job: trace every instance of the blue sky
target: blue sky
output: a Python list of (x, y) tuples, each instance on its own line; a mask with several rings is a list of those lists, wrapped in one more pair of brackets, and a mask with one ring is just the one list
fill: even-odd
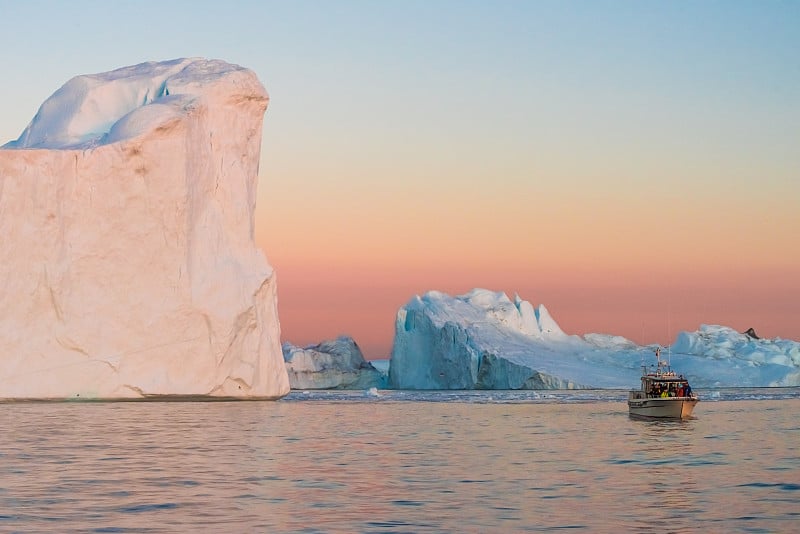
[[(630, 319), (608, 320), (614, 279), (647, 280), (648, 259), (655, 249), (665, 272), (674, 273), (670, 291), (689, 303), (696, 283), (718, 286), (703, 305), (709, 314), (688, 315), (678, 326), (693, 330), (699, 322), (757, 322), (759, 314), (775, 317), (773, 333), (797, 339), (800, 310), (800, 286), (785, 281), (800, 273), (798, 198), (800, 187), (800, 2), (758, 1), (552, 1), (256, 1), (252, 2), (0, 1), (0, 144), (18, 136), (48, 96), (74, 75), (101, 72), (145, 61), (197, 56), (222, 59), (254, 69), (272, 97), (265, 119), (257, 220), (260, 243), (281, 274), (283, 327), (299, 344), (337, 335), (350, 327), (336, 318), (337, 299), (354, 298), (352, 286), (329, 298), (330, 318), (315, 317), (327, 326), (299, 336), (302, 319), (314, 289), (293, 275), (317, 263), (336, 273), (358, 263), (374, 270), (387, 262), (416, 275), (432, 265), (445, 272), (464, 272), (459, 285), (434, 277), (377, 289), (392, 296), (369, 314), (387, 318), (381, 336), (390, 338), (393, 313), (413, 292), (428, 289), (460, 291), (480, 286), (520, 292), (524, 299), (545, 303), (565, 330), (630, 334)], [(736, 301), (727, 300), (733, 288), (755, 280), (775, 286)], [(555, 289), (580, 286), (584, 301)], [(738, 320), (733, 309), (753, 310)], [(653, 210), (660, 222), (647, 222)]]

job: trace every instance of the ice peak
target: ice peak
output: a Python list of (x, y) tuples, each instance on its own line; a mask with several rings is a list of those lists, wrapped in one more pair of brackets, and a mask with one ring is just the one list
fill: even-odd
[(536, 317), (540, 330), (543, 335), (561, 337), (566, 335), (550, 314), (544, 304), (540, 304), (536, 311)]
[(566, 336), (543, 305), (536, 308), (529, 302), (522, 299), (516, 293), (513, 301), (504, 293), (480, 288), (476, 288), (463, 295), (453, 296), (437, 291), (430, 291), (421, 297), (415, 296), (404, 308), (424, 310), (438, 323), (450, 322), (471, 324), (475, 326), (484, 325), (493, 325), (507, 331), (537, 337), (544, 335)]

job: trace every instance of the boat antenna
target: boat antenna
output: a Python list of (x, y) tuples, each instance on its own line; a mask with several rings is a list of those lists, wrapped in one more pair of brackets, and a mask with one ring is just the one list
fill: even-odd
[(667, 338), (668, 344), (667, 348), (668, 350), (667, 365), (671, 370), (671, 304), (668, 310), (668, 340)]
[(657, 361), (657, 365), (656, 363), (657, 369), (660, 369), (661, 365), (660, 354), (661, 347), (660, 344), (659, 345), (656, 349), (655, 354)]

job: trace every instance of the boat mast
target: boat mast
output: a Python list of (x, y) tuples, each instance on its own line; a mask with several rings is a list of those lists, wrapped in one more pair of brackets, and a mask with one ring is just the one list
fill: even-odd
[(669, 311), (668, 314), (668, 352), (667, 365), (671, 370), (671, 311)]

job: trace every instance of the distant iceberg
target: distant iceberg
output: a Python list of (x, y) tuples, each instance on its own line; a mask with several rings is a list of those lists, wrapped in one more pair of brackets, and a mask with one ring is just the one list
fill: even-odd
[(712, 325), (702, 325), (697, 332), (681, 332), (672, 346), (673, 362), (689, 368), (702, 379), (697, 381), (699, 385), (714, 386), (740, 386), (761, 387), (794, 386), (800, 385), (800, 343), (794, 341), (777, 338), (773, 339), (760, 339), (724, 326)]
[(283, 344), (283, 355), (291, 389), (358, 389), (369, 390), (375, 388), (384, 388), (386, 384), (386, 375), (365, 360), (360, 349), (353, 339), (347, 336), (341, 336), (334, 340), (324, 341), (320, 344), (301, 348), (287, 342)]
[[(455, 297), (434, 291), (413, 298), (397, 312), (394, 341), (389, 369), (389, 387), (400, 389), (538, 389), (627, 388), (638, 384), (642, 362), (651, 365), (655, 346), (641, 346), (620, 336), (600, 334), (588, 334), (582, 337), (564, 333), (543, 305), (536, 307), (516, 296), (513, 302), (504, 294), (481, 289), (475, 289), (467, 294)], [(756, 339), (722, 326), (703, 326), (697, 333), (682, 333), (668, 352), (674, 369), (685, 375), (698, 387), (744, 386), (755, 387), (800, 385), (800, 344), (792, 341)]]

